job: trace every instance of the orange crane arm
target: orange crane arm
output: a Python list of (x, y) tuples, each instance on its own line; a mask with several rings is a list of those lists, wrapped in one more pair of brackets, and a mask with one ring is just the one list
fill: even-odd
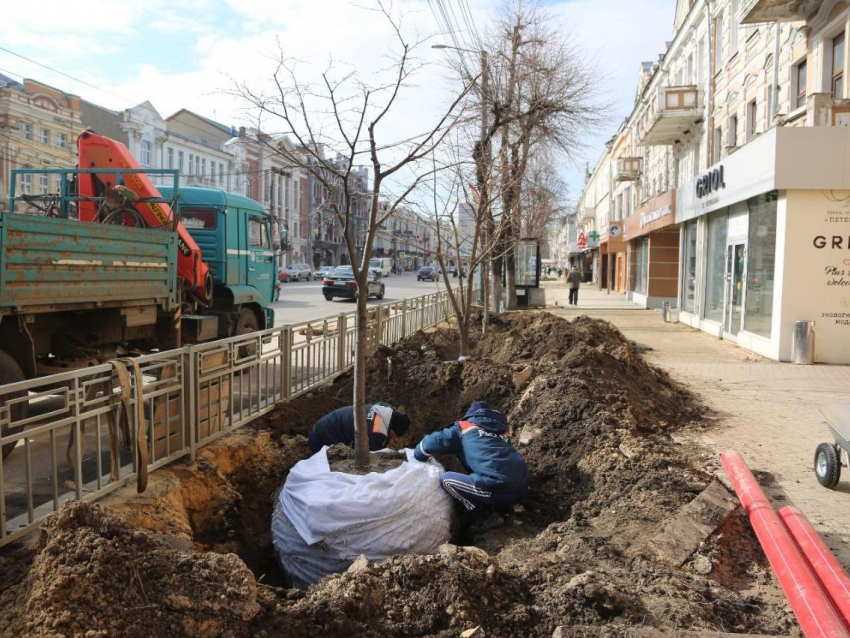
[[(139, 169), (139, 165), (126, 147), (119, 142), (86, 130), (78, 137), (78, 168), (83, 169)], [(178, 237), (178, 276), (183, 279), (185, 289), (206, 303), (210, 303), (212, 295), (212, 277), (208, 265), (203, 261), (201, 250), (186, 229), (178, 220), (176, 226)], [(123, 184), (141, 200), (132, 204), (147, 226), (171, 229), (175, 226), (173, 212), (168, 204), (157, 202), (145, 202), (145, 198), (161, 198), (159, 191), (145, 173), (127, 173), (122, 175)], [(117, 176), (113, 173), (79, 173), (77, 177), (77, 193), (80, 198), (78, 207), (80, 221), (97, 221), (98, 205), (94, 198), (102, 198), (106, 190), (116, 187)], [(135, 221), (125, 217), (126, 225), (134, 225)]]

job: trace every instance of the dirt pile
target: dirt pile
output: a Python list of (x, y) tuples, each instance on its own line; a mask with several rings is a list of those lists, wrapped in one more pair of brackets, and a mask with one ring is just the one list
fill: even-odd
[[(456, 333), (448, 328), (417, 334), (392, 348), (380, 348), (368, 361), (367, 399), (387, 401), (411, 414), (412, 427), (396, 446), (413, 447), (424, 434), (454, 422), (471, 400), (486, 400), (509, 417), (516, 446), (524, 455), (531, 472), (529, 494), (523, 503), (470, 528), (463, 539), (470, 547), (445, 546), (432, 556), (399, 556), (378, 564), (354, 563), (347, 574), (330, 577), (305, 592), (265, 584), (285, 584), (272, 554), (268, 528), (274, 495), (293, 463), (309, 454), (304, 436), (317, 418), (351, 400), (351, 377), (344, 375), (327, 388), (294, 400), (239, 434), (200, 451), (197, 463), (152, 474), (152, 494), (116, 506), (134, 524), (164, 535), (161, 540), (128, 526), (96, 509), (75, 507), (52, 520), (31, 571), (0, 598), (0, 619), (14, 605), (28, 612), (11, 614), (8, 629), (26, 629), (23, 619), (46, 618), (33, 629), (50, 628), (47, 618), (61, 618), (62, 628), (110, 628), (105, 619), (86, 625), (95, 613), (118, 624), (112, 635), (133, 634), (136, 615), (148, 614), (139, 621), (142, 633), (316, 636), (453, 636), (480, 625), (488, 636), (550, 636), (557, 625), (593, 626), (598, 635), (616, 635), (633, 626), (783, 634), (796, 632), (794, 620), (745, 520), (735, 516), (680, 569), (659, 562), (646, 545), (668, 519), (709, 484), (710, 476), (690, 462), (686, 452), (669, 434), (700, 416), (701, 408), (693, 395), (651, 365), (610, 324), (582, 317), (570, 322), (539, 312), (498, 318), (489, 335), (472, 337), (472, 358), (458, 363)], [(58, 582), (88, 582), (107, 602), (88, 601), (88, 590), (73, 595), (88, 602), (78, 607), (62, 602), (49, 575), (70, 573)], [(231, 554), (210, 561), (206, 551), (236, 552), (251, 569)], [(231, 587), (236, 596), (214, 608), (215, 594), (227, 598)], [(133, 569), (150, 572), (139, 588)], [(157, 571), (167, 563), (181, 567), (173, 574)], [(231, 565), (231, 579), (221, 579), (220, 566)], [(185, 595), (192, 609), (179, 608), (174, 601)], [(35, 592), (45, 591), (42, 610)]]
[(0, 618), (0, 635), (34, 636), (81, 635), (92, 636), (139, 636), (162, 635), (163, 628), (170, 628), (171, 635), (221, 635), (247, 624), (260, 612), (255, 577), (234, 554), (178, 552), (103, 507), (82, 502), (74, 502), (67, 505), (44, 525), (38, 554), (26, 578), (3, 595), (15, 599), (16, 605), (3, 605), (5, 612)]

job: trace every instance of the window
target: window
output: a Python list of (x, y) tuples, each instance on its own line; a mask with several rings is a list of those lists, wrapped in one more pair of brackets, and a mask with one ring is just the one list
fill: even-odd
[(184, 151), (178, 151), (178, 165), (177, 167), (180, 172), (183, 172), (184, 168)]
[(705, 40), (701, 39), (698, 45), (697, 58), (697, 84), (702, 84), (703, 82), (704, 67), (705, 55)]
[(687, 80), (688, 84), (693, 84), (694, 80), (694, 63), (693, 52), (688, 56), (687, 63)]
[(174, 149), (170, 147), (167, 150), (167, 168), (169, 169), (173, 169), (174, 167)]
[(648, 268), (648, 259), (649, 255), (648, 244), (648, 238), (643, 237), (634, 242), (634, 279), (633, 290), (638, 293), (642, 294), (646, 294), (647, 290)]
[(195, 156), (195, 174), (200, 177), (203, 177), (203, 174), (201, 173), (200, 166), (200, 157), (196, 155)]
[(717, 127), (714, 132), (714, 145), (713, 149), (714, 153), (713, 160), (716, 162), (721, 159), (722, 149), (722, 127)]
[(805, 105), (806, 99), (807, 65), (806, 61), (804, 60), (794, 67), (794, 76), (793, 81), (796, 91), (794, 102), (795, 108), (799, 108)]
[(218, 212), (214, 209), (192, 209), (180, 208), (180, 220), (187, 229), (192, 230), (196, 229), (201, 230), (215, 230), (217, 226)]
[(39, 175), (40, 187), (40, 194), (46, 195), (49, 191), (49, 176), (45, 174)]
[(706, 264), (704, 318), (721, 323), (723, 323), (723, 317), (725, 286), (725, 270), (727, 227), (727, 209), (722, 209), (711, 214), (708, 219), (707, 257)]
[(693, 220), (686, 225), (684, 231), (683, 270), (682, 293), (682, 309), (691, 313), (695, 312), (696, 281), (697, 259), (697, 221)]
[(833, 98), (839, 98), (843, 97), (844, 49), (844, 34), (842, 33), (832, 40), (831, 73), (831, 93)]
[(220, 162), (219, 165), (219, 183), (223, 185), (224, 183), (224, 164)]
[(41, 128), (39, 136), (39, 142), (42, 144), (50, 144), (50, 133), (49, 129)]
[(757, 104), (756, 100), (753, 100), (747, 104), (747, 141), (751, 141), (756, 135), (757, 111)]
[(772, 319), (776, 238), (777, 192), (773, 191), (764, 195), (752, 198), (747, 203), (749, 210), (749, 224), (747, 254), (746, 291), (744, 330), (770, 338), (772, 330)]
[[(21, 174), (21, 194), (32, 194), (32, 173), (28, 174)], [(32, 169), (32, 167), (28, 165), (23, 165), (22, 169)]]
[(202, 158), (201, 161), (201, 168), (199, 172), (199, 176), (204, 177), (206, 177), (206, 158)]
[(731, 0), (730, 5), (730, 46), (731, 54), (734, 55), (738, 52), (739, 46), (739, 25), (737, 20), (739, 0)]
[(189, 155), (188, 164), (188, 174), (193, 176), (194, 172), (194, 155), (190, 153)]
[(58, 148), (62, 149), (66, 148), (67, 144), (67, 138), (66, 134), (62, 133), (57, 133), (56, 144)]
[(728, 137), (728, 147), (733, 148), (737, 146), (737, 135), (738, 119), (737, 115), (734, 115), (729, 118)]
[(23, 133), (24, 139), (29, 140), (33, 140), (33, 134), (32, 127), (30, 124), (22, 122), (20, 125), (20, 129)]
[(150, 142), (147, 140), (142, 140), (140, 150), (140, 161), (143, 166), (151, 166), (151, 153)]
[(721, 11), (715, 19), (714, 24), (715, 43), (714, 44), (714, 72), (717, 73), (722, 69), (723, 63), (723, 12)]
[(249, 240), (249, 246), (253, 247), (270, 248), (270, 244), (268, 240), (267, 227), (264, 221), (258, 218), (249, 218), (248, 222)]

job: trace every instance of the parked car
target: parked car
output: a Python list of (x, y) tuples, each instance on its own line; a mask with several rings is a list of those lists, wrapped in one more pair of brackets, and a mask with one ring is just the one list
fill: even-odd
[[(331, 301), (337, 297), (352, 299), (356, 299), (358, 290), (351, 266), (342, 266), (336, 268), (322, 280), (322, 292), (325, 299)], [(385, 286), (380, 280), (382, 274), (370, 268), (368, 282), (368, 296), (383, 299), (385, 292)]]
[(289, 275), (290, 281), (300, 281), (304, 280), (308, 281), (312, 281), (313, 275), (311, 267), (307, 264), (293, 264), (287, 267), (286, 269)]
[(423, 266), (417, 273), (417, 281), (436, 281), (439, 277), (439, 273), (437, 269), (433, 267), (429, 266)]
[(286, 283), (290, 281), (290, 276), (289, 271), (287, 267), (280, 267), (278, 270), (278, 281), (282, 283)]
[(333, 271), (335, 267), (333, 266), (322, 266), (314, 271), (313, 274), (314, 279), (322, 279)]
[(389, 276), (392, 271), (392, 260), (388, 258), (371, 258), (370, 261), (370, 269), (378, 269), (383, 277)]

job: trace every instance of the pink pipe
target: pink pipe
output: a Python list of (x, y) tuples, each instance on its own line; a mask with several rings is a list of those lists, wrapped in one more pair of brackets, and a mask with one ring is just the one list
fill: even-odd
[(763, 492), (741, 456), (732, 449), (721, 453), (721, 460), (756, 535), (781, 585), (791, 607), (806, 637), (811, 638), (850, 638), (850, 633), (818, 581), (811, 571), (806, 561), (777, 514)]
[(778, 514), (780, 518), (843, 619), (846, 625), (850, 628), (850, 577), (828, 548), (802, 512), (794, 506), (785, 506), (779, 510)]

